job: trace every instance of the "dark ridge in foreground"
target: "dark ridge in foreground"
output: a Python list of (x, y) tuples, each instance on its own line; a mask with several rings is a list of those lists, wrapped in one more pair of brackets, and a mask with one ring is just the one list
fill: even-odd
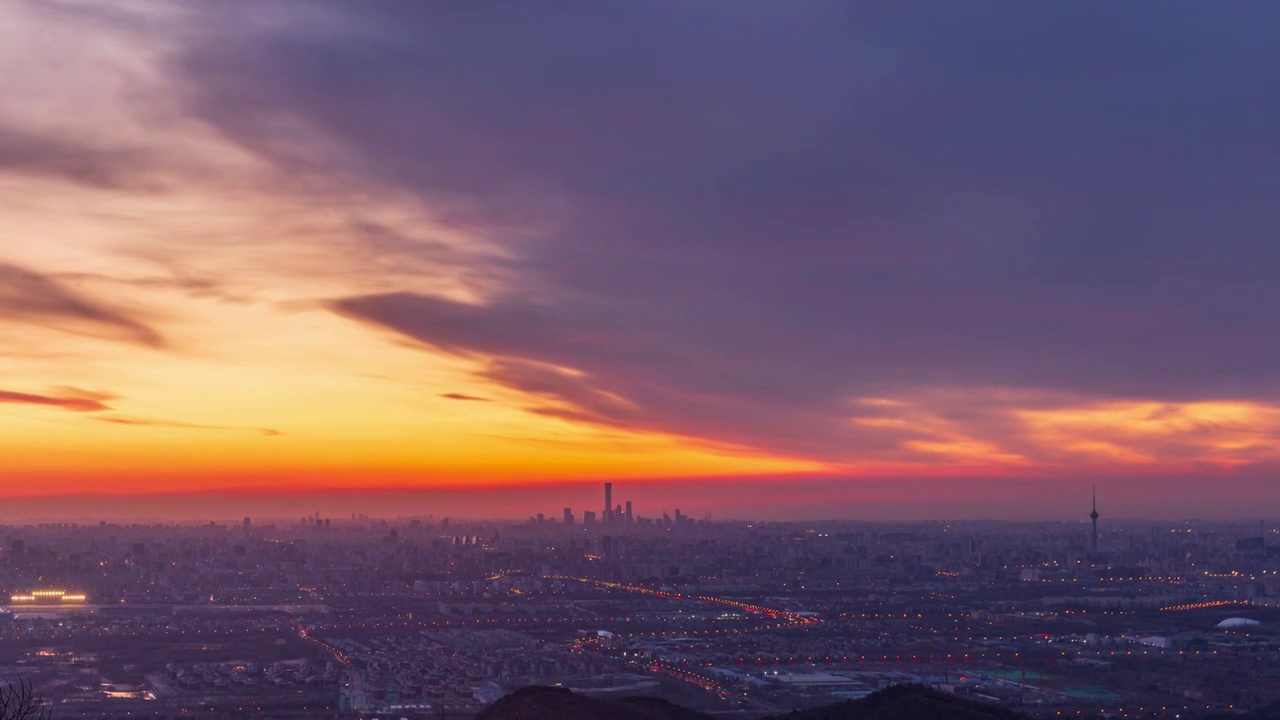
[(575, 694), (565, 688), (532, 686), (519, 690), (498, 700), (477, 715), (477, 720), (711, 720), (711, 716), (679, 706), (661, 699), (649, 697), (636, 697), (606, 701)]
[(774, 716), (769, 720), (1028, 720), (1026, 715), (995, 705), (976, 701), (917, 686), (900, 685), (887, 688), (861, 699), (846, 701), (831, 705)]
[[(657, 698), (637, 697), (606, 701), (577, 695), (563, 688), (533, 686), (522, 689), (499, 700), (477, 715), (476, 720), (711, 720), (712, 716), (685, 708)], [(895, 686), (875, 693), (865, 698), (773, 717), (768, 720), (1026, 720), (1026, 716), (1007, 709), (915, 686)]]

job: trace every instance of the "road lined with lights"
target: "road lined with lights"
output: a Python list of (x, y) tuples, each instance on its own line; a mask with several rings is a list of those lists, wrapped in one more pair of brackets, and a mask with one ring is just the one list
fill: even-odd
[(811, 625), (820, 623), (820, 618), (776, 608), (772, 608), (720, 597), (701, 595), (689, 595), (677, 592), (671, 592), (583, 577), (555, 576), (547, 576), (548, 579), (576, 581), (610, 589), (615, 589), (667, 599), (678, 600), (692, 600), (727, 606), (750, 613), (783, 619), (795, 624)]
[(1219, 600), (1162, 607), (1160, 610), (1164, 612), (1177, 612), (1213, 608), (1232, 606), (1247, 606), (1252, 604), (1248, 601), (1224, 600)]

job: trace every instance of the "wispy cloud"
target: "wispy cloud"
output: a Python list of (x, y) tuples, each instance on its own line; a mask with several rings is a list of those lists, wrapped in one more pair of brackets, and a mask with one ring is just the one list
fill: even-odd
[(102, 422), (118, 425), (128, 426), (220, 431), (237, 431), (256, 432), (266, 436), (279, 436), (283, 434), (280, 430), (273, 428), (250, 428), (193, 423), (161, 419), (115, 416), (94, 418)]
[(100, 302), (83, 297), (52, 278), (17, 266), (0, 262), (0, 320), (31, 322), (69, 331), (100, 335), (154, 347), (163, 346), (164, 340), (156, 330)]
[(0, 172), (59, 179), (98, 189), (145, 189), (153, 184), (145, 178), (147, 169), (153, 165), (152, 160), (143, 149), (102, 149), (77, 141), (25, 131), (0, 124)]
[(53, 407), (76, 412), (96, 412), (109, 410), (112, 408), (103, 402), (114, 396), (108, 394), (79, 390), (75, 388), (64, 388), (53, 394), (39, 394), (4, 390), (0, 390), (0, 403), (19, 404)]
[(483, 397), (454, 392), (449, 393), (440, 394), (440, 397), (448, 399), (464, 401), (474, 401), (487, 402), (491, 399)]

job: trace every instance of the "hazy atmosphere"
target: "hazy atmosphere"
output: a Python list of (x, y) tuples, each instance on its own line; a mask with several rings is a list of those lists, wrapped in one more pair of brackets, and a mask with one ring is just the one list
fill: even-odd
[(0, 577), (0, 720), (1280, 720), (1280, 2), (1134, 0), (0, 0)]
[(630, 3), (96, 2), (15, 0), (0, 19), (0, 215), (0, 444), (6, 513), (196, 516), (302, 502), (375, 510), (448, 504), (457, 515), (514, 515), (525, 492), (593, 494), (600, 480), (629, 480), (643, 492), (736, 517), (1075, 517), (1091, 482), (1102, 485), (1119, 516), (1235, 517), (1280, 509), (1280, 364), (1277, 219), (1280, 44), (1273, 42), (1279, 7), (1265, 3), (795, 3), (687, 1)]

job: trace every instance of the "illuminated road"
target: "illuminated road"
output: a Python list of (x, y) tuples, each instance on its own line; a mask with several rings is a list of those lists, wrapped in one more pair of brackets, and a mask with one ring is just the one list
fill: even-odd
[(680, 600), (692, 600), (727, 606), (747, 612), (785, 620), (793, 624), (816, 624), (821, 621), (817, 618), (784, 610), (746, 603), (726, 598), (702, 595), (688, 595), (676, 592), (668, 592), (637, 586), (582, 577), (554, 576), (546, 576), (546, 579), (576, 581), (610, 589), (615, 589), (667, 599)]
[[(778, 629), (787, 625), (814, 625), (820, 622), (818, 618), (788, 611), (709, 595), (690, 595), (582, 577), (547, 576), (546, 579), (582, 582), (600, 587), (673, 600), (690, 600), (725, 606), (748, 613), (785, 621), (772, 628)], [(696, 669), (677, 666), (662, 660), (634, 661), (628, 663), (632, 666), (681, 681), (716, 694), (722, 699), (728, 699), (733, 695), (713, 679), (702, 674)], [(588, 643), (599, 642), (599, 637), (579, 641), (573, 649), (583, 651)], [(702, 630), (690, 634), (714, 635), (726, 631), (714, 630)], [(751, 700), (751, 707), (764, 711), (770, 708)], [(655, 632), (651, 635), (665, 635), (665, 632)], [(742, 632), (740, 629), (727, 632)], [(750, 702), (744, 697), (742, 702)]]
[(359, 711), (367, 708), (368, 704), (362, 688), (362, 681), (363, 675), (345, 655), (342, 651), (318, 638), (311, 636), (305, 626), (295, 621), (294, 626), (300, 638), (315, 644), (325, 650), (339, 663), (348, 669), (350, 680), (350, 695), (352, 702), (352, 709)]

